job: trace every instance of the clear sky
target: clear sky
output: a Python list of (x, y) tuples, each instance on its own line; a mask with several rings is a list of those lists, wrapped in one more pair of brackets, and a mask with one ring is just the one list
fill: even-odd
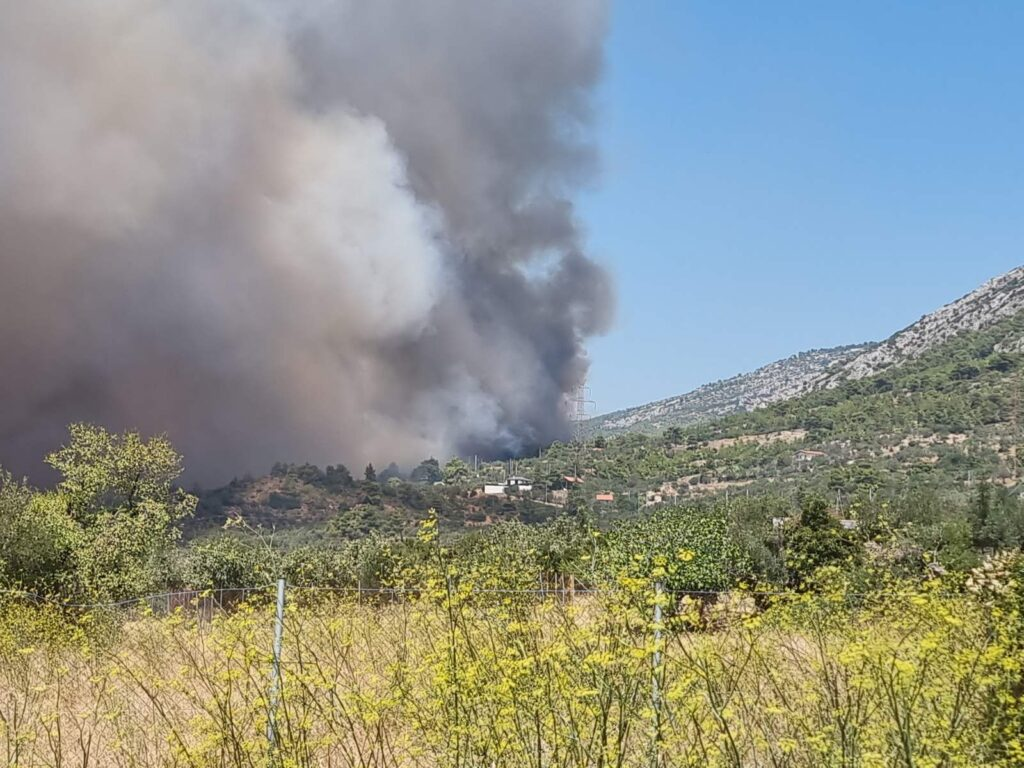
[(613, 332), (590, 343), (590, 385), (600, 413), (680, 393), (802, 350), (883, 338), (1024, 260), (1024, 2), (749, 2), (621, 0), (611, 16), (606, 79), (599, 96), (599, 141), (603, 157), (602, 177), (579, 204), (591, 251), (615, 274), (620, 301)]

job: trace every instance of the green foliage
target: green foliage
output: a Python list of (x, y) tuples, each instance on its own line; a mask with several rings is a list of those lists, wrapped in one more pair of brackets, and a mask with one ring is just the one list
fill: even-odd
[(174, 559), (172, 571), (175, 586), (195, 589), (251, 587), (269, 583), (281, 573), (280, 555), (271, 547), (258, 540), (249, 537), (229, 536), (221, 536), (195, 542), (179, 551)]
[(445, 483), (452, 485), (457, 485), (465, 482), (469, 479), (470, 473), (468, 465), (459, 457), (454, 457), (445, 464), (443, 471), (443, 479)]
[(334, 490), (338, 490), (352, 487), (354, 483), (352, 476), (348, 469), (344, 465), (340, 464), (335, 466), (328, 465), (325, 470), (325, 486), (330, 489)]
[(986, 710), (986, 734), (992, 754), (1005, 755), (1019, 762), (1024, 762), (1024, 652), (1024, 555), (1019, 551), (1008, 551), (989, 555), (983, 563), (972, 571), (967, 581), (967, 588), (986, 608), (983, 617), (983, 628), (993, 639), (991, 680), (1001, 689), (999, 696), (988, 700)]
[(196, 499), (173, 486), (181, 467), (181, 459), (165, 438), (142, 439), (137, 433), (111, 434), (101, 428), (78, 424), (71, 426), (69, 442), (46, 459), (62, 476), (53, 493), (35, 492), (11, 482), (9, 475), (0, 477), (0, 502), (8, 513), (0, 526), (0, 558), (6, 583), (41, 592), (60, 591), (93, 599), (117, 599), (160, 588), (166, 581), (167, 562), (179, 534), (179, 522), (194, 511)]
[(74, 518), (82, 523), (106, 511), (117, 510), (130, 514), (136, 513), (147, 504), (161, 504), (176, 508), (167, 511), (176, 520), (191, 513), (194, 500), (175, 490), (174, 483), (182, 471), (182, 460), (165, 437), (159, 437), (143, 440), (137, 432), (126, 432), (120, 435), (110, 433), (101, 427), (84, 424), (74, 424), (69, 427), (70, 439), (67, 445), (50, 454), (45, 461), (62, 476), (57, 488)]
[(663, 581), (668, 589), (676, 591), (718, 590), (731, 587), (741, 575), (749, 571), (749, 563), (746, 555), (731, 537), (729, 522), (725, 513), (720, 507), (668, 508), (656, 512), (647, 519), (623, 524), (608, 534), (604, 543), (602, 568), (614, 579), (651, 579)]
[(395, 462), (390, 462), (388, 466), (383, 471), (378, 474), (378, 480), (383, 483), (387, 482), (393, 479), (402, 480), (403, 476), (401, 470)]
[(443, 480), (443, 474), (441, 470), (437, 459), (431, 457), (421, 462), (411, 473), (410, 478), (414, 483), (435, 483)]
[(268, 497), (268, 503), (271, 508), (278, 510), (290, 510), (300, 508), (302, 503), (300, 497), (294, 494), (277, 492), (271, 492)]
[(66, 503), (59, 495), (37, 493), (23, 483), (14, 482), (9, 474), (0, 471), (0, 577), (3, 583), (45, 593), (55, 592), (66, 587), (71, 587), (69, 569), (74, 553), (82, 538), (81, 529), (67, 513)]
[(348, 587), (373, 588), (393, 586), (400, 581), (402, 570), (409, 563), (411, 548), (409, 544), (376, 533), (372, 533), (362, 538), (337, 544), (320, 543), (313, 546), (285, 552), (282, 557), (281, 572), (290, 584), (321, 587)]
[(989, 482), (980, 482), (977, 487), (971, 503), (968, 516), (971, 533), (971, 544), (977, 549), (989, 552), (1008, 547), (1020, 547), (1024, 534), (1024, 513), (1019, 498), (1011, 495), (1005, 487), (995, 486)]
[(828, 504), (820, 497), (809, 495), (802, 500), (800, 517), (797, 524), (786, 537), (786, 565), (794, 582), (799, 585), (808, 583), (819, 570), (825, 567), (837, 565), (848, 565), (858, 552), (853, 535), (842, 528), (837, 520), (830, 514)]

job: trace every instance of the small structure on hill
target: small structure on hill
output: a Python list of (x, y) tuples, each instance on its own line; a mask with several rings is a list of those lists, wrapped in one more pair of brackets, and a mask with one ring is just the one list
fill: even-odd
[(503, 484), (484, 484), (484, 495), (502, 495), (509, 491), (521, 493), (531, 491), (533, 487), (531, 480), (525, 477), (516, 475), (510, 475)]
[(817, 459), (826, 458), (827, 454), (824, 452), (816, 450), (802, 449), (795, 452), (795, 460), (799, 463), (810, 463)]

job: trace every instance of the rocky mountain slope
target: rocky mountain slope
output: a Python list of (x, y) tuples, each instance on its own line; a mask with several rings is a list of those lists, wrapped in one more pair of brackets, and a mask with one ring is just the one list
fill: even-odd
[(807, 391), (811, 384), (835, 368), (871, 350), (873, 343), (807, 351), (769, 364), (754, 371), (702, 386), (692, 392), (594, 418), (589, 425), (594, 433), (613, 434), (627, 431), (656, 432), (670, 426), (686, 426), (714, 419), (737, 412), (752, 410), (782, 400), (797, 396)]
[[(670, 426), (685, 426), (708, 421), (734, 413), (750, 411), (813, 391), (833, 388), (845, 381), (865, 378), (913, 360), (964, 332), (984, 330), (1024, 310), (1024, 267), (1019, 267), (987, 282), (972, 292), (926, 316), (882, 342), (809, 351), (764, 366), (755, 371), (703, 386), (689, 393), (594, 418), (589, 425), (593, 434), (612, 434), (624, 432), (656, 432)], [(1013, 338), (1001, 341), (996, 351), (1014, 352), (1024, 348), (1024, 339)]]
[[(810, 389), (831, 388), (846, 380), (862, 379), (915, 359), (964, 332), (985, 330), (1005, 318), (1015, 315), (1024, 309), (1024, 267), (1019, 267), (989, 281), (965, 296), (923, 317), (919, 321), (828, 371), (810, 383)], [(1021, 340), (1014, 339), (1001, 342), (1008, 346), (1019, 345)]]

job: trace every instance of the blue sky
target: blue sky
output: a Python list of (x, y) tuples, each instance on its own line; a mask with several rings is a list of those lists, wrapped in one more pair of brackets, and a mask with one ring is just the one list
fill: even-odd
[(805, 349), (883, 338), (1024, 259), (1024, 2), (1002, 2), (658, 2), (618, 2), (611, 19), (606, 78), (599, 94), (599, 143), (604, 161), (600, 181), (581, 198), (579, 208), (591, 252), (614, 273), (618, 291), (617, 321), (608, 336), (590, 342), (592, 394), (601, 413), (686, 391)]

